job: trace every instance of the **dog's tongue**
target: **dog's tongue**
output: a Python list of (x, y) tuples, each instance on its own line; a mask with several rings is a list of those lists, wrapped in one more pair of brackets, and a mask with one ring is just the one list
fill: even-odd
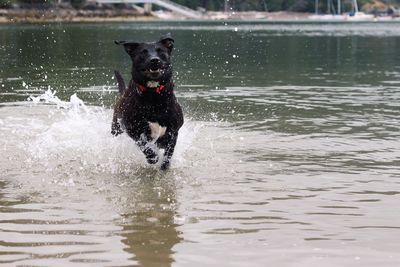
[(153, 66), (148, 69), (151, 71), (159, 71), (159, 67), (157, 66)]

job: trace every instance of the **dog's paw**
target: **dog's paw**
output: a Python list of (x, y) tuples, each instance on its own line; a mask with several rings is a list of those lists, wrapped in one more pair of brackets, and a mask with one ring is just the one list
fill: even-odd
[(111, 134), (115, 136), (119, 136), (118, 135), (123, 133), (123, 131), (122, 131), (120, 126), (119, 123), (115, 123), (117, 124), (113, 124), (111, 128)]
[(149, 147), (145, 149), (144, 152), (145, 155), (148, 163), (150, 164), (154, 164), (158, 162), (159, 158), (159, 157), (155, 151)]
[(111, 134), (115, 136), (119, 135), (118, 131), (117, 131), (113, 129), (111, 130)]
[(159, 159), (158, 156), (157, 156), (150, 158), (148, 157), (146, 158), (148, 163), (151, 164), (156, 164), (157, 163)]
[(111, 134), (115, 136), (117, 136), (123, 133), (123, 131), (121, 130), (111, 130)]
[(165, 170), (169, 169), (170, 165), (170, 161), (163, 161), (161, 165), (161, 170)]

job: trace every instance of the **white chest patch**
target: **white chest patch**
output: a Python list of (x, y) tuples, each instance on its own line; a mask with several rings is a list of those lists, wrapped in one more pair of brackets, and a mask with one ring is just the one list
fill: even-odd
[(147, 87), (151, 88), (155, 88), (159, 86), (160, 85), (158, 81), (148, 81), (147, 83)]
[(151, 138), (155, 141), (161, 137), (165, 135), (167, 128), (168, 127), (163, 127), (158, 124), (160, 123), (154, 122), (148, 122), (150, 130), (151, 130)]

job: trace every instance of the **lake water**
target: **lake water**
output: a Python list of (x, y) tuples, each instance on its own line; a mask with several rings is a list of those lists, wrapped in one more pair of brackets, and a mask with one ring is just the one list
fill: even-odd
[[(276, 23), (256, 22), (153, 22), (44, 24), (1, 24), (0, 30), (0, 266), (330, 266), (400, 266), (400, 127), (400, 23)], [(111, 110), (117, 94), (112, 70), (119, 69), (128, 80), (131, 63), (123, 49), (113, 44), (113, 40), (153, 40), (170, 31), (175, 38), (174, 62), (176, 93), (184, 109), (186, 121), (181, 131), (170, 171), (163, 172), (147, 164), (131, 139), (123, 135), (116, 138), (110, 135)]]

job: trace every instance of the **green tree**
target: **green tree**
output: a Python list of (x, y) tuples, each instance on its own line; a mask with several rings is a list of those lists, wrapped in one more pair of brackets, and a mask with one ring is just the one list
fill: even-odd
[(7, 8), (11, 7), (14, 2), (14, 0), (0, 0), (0, 8)]

